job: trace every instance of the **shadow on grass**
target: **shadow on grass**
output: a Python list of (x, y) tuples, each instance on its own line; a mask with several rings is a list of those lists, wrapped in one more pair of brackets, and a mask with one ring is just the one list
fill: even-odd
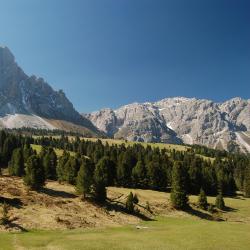
[(207, 213), (203, 212), (199, 210), (197, 210), (191, 207), (189, 207), (184, 210), (184, 211), (189, 214), (195, 216), (199, 217), (201, 219), (213, 221), (225, 221), (222, 218), (213, 216)]
[(14, 222), (17, 218), (18, 217), (13, 217), (15, 218), (9, 219), (3, 223), (1, 220), (1, 226), (2, 224), (5, 228), (6, 229), (19, 229), (17, 230), (23, 232), (27, 232), (29, 231), (20, 225)]
[(76, 198), (77, 196), (73, 194), (67, 192), (54, 190), (52, 189), (47, 188), (43, 188), (38, 192), (46, 194), (53, 197), (69, 198)]
[(240, 200), (246, 200), (246, 199), (243, 194), (239, 194), (236, 196), (227, 197), (230, 198)]
[(17, 224), (12, 221), (11, 221), (6, 225), (10, 228), (16, 228), (23, 232), (28, 232), (28, 230), (23, 227), (22, 226)]
[(226, 206), (225, 207), (222, 211), (225, 212), (236, 212), (239, 210), (234, 208), (233, 208)]
[(21, 200), (18, 198), (14, 198), (0, 197), (0, 203), (6, 203), (6, 204), (16, 208), (21, 208), (23, 204)]
[(155, 220), (143, 214), (138, 211), (136, 211), (133, 213), (129, 213), (125, 206), (125, 204), (119, 201), (115, 201), (107, 200), (105, 204), (104, 203), (103, 207), (104, 205), (107, 210), (113, 210), (117, 212), (121, 212), (135, 216), (142, 220), (147, 221), (155, 221)]

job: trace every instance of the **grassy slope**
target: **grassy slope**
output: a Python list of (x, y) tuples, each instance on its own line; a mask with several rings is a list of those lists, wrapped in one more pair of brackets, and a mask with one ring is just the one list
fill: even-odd
[[(159, 143), (153, 143), (135, 142), (122, 140), (114, 139), (100, 139), (103, 143), (108, 143), (109, 145), (116, 144), (120, 145), (122, 144), (129, 145), (133, 145), (137, 143), (137, 144), (139, 143), (146, 147), (148, 145), (152, 146), (153, 147), (159, 147), (160, 149), (164, 149), (164, 148), (173, 150), (174, 149), (178, 151), (187, 151), (188, 148), (190, 148), (189, 146), (173, 144)], [(98, 139), (99, 138), (83, 138), (84, 140), (97, 141)]]
[[(31, 144), (32, 149), (35, 150), (36, 150), (37, 153), (40, 153), (42, 149), (42, 146), (39, 145)], [(63, 150), (61, 149), (54, 148), (55, 152), (58, 158), (59, 157), (63, 155)], [(76, 154), (74, 152), (70, 152), (70, 156), (71, 154), (72, 156)]]
[[(125, 144), (125, 146), (131, 146), (138, 143), (144, 146), (145, 148), (148, 144), (149, 145), (154, 148), (158, 147), (160, 149), (174, 150), (175, 149), (177, 151), (186, 151), (189, 149), (191, 149), (191, 147), (186, 145), (171, 144), (163, 143), (155, 143), (137, 142), (114, 139), (107, 139), (89, 138), (83, 138), (81, 139), (93, 141), (101, 140), (103, 144), (107, 143), (110, 145), (118, 145)], [(206, 160), (214, 161), (214, 158), (201, 155), (197, 154), (197, 156), (199, 156)]]
[[(154, 148), (158, 147), (160, 149), (164, 149), (171, 150), (175, 149), (177, 151), (186, 151), (189, 149), (191, 149), (191, 147), (186, 145), (171, 144), (161, 143), (151, 143), (139, 142), (127, 141), (119, 139), (110, 139), (92, 138), (88, 138), (82, 137), (81, 139), (92, 141), (94, 141), (101, 140), (103, 144), (109, 143), (107, 144), (112, 145), (118, 145), (125, 144), (125, 146), (131, 146), (138, 143), (144, 146), (145, 148), (148, 144), (149, 145)], [(206, 160), (214, 161), (214, 158), (208, 157), (201, 155), (197, 154), (197, 156), (199, 156)], [(72, 136), (68, 136), (70, 140), (74, 140), (75, 137)], [(51, 136), (54, 138), (58, 139), (61, 137), (59, 136)], [(36, 137), (40, 137), (38, 136), (34, 136), (34, 138)]]
[[(159, 147), (160, 149), (164, 149), (164, 148), (173, 150), (174, 149), (178, 151), (187, 151), (188, 148), (192, 148), (191, 147), (184, 145), (173, 144), (159, 143), (150, 143), (138, 142), (128, 141), (117, 139), (110, 139), (94, 138), (90, 138), (82, 137), (79, 139), (84, 140), (94, 141), (101, 140), (104, 144), (107, 143), (110, 145), (118, 145), (125, 144), (126, 146), (131, 145), (137, 144), (139, 143), (146, 147), (148, 145), (152, 146), (153, 147)], [(76, 138), (72, 136), (68, 136), (68, 137), (70, 140), (74, 140)], [(52, 138), (58, 139), (61, 137), (59, 136), (52, 136)], [(42, 137), (40, 136), (32, 136), (35, 138)]]
[[(199, 218), (199, 217), (181, 212), (169, 212), (156, 216), (154, 221), (143, 221), (140, 225), (146, 228), (136, 229), (135, 225), (130, 225), (118, 227), (111, 227), (95, 229), (80, 229), (59, 231), (33, 231), (26, 233), (0, 233), (1, 249), (58, 249), (62, 250), (101, 249), (105, 249), (109, 250), (116, 249), (196, 249), (249, 249), (250, 241), (250, 199), (244, 199), (240, 198), (225, 198), (226, 205), (230, 207), (229, 211), (222, 214), (226, 221), (222, 222), (211, 221)], [(156, 203), (167, 203), (169, 198), (169, 194), (147, 190), (134, 190), (143, 204), (147, 199), (151, 204)], [(130, 190), (123, 188), (109, 188), (109, 192), (113, 192), (127, 195)], [(191, 202), (195, 202), (198, 198), (192, 195), (190, 198)], [(209, 197), (209, 202), (214, 202), (214, 197)]]

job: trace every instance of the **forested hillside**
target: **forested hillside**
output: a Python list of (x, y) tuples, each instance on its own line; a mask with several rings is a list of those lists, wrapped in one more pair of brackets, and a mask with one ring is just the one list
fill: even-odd
[[(204, 147), (196, 146), (186, 151), (181, 151), (142, 145), (138, 143), (131, 145), (115, 145), (103, 144), (101, 140), (95, 141), (81, 140), (77, 136), (73, 141), (63, 135), (59, 137), (36, 137), (34, 138), (0, 131), (0, 140), (1, 168), (8, 168), (10, 175), (23, 176), (25, 184), (33, 189), (40, 189), (44, 184), (45, 180), (49, 179), (67, 182), (76, 186), (76, 190), (84, 196), (92, 197), (99, 201), (105, 201), (107, 186), (127, 187), (147, 189), (166, 191), (170, 191), (172, 185), (176, 180), (176, 168), (178, 168), (177, 174), (181, 177), (180, 183), (186, 195), (191, 194), (199, 194), (202, 188), (207, 195), (234, 195), (237, 190), (243, 191), (249, 196), (249, 156), (241, 154), (230, 154), (223, 151), (212, 150)], [(35, 144), (43, 146), (41, 152), (37, 152), (31, 148), (30, 144)], [(62, 156), (58, 157), (55, 152), (55, 148), (64, 150)], [(69, 151), (76, 153), (73, 156)], [(210, 157), (202, 157), (202, 155), (208, 156)]]

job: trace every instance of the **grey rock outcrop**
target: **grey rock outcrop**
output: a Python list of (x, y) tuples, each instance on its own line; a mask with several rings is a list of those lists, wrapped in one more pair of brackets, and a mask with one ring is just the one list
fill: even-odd
[(167, 98), (154, 103), (146, 103), (142, 104), (136, 103), (124, 106), (116, 110), (106, 109), (86, 115), (98, 128), (106, 133), (115, 137), (122, 137), (129, 140), (138, 141), (150, 141), (176, 143), (183, 142), (187, 144), (200, 144), (215, 148), (228, 150), (233, 146), (245, 152), (250, 151), (250, 100), (244, 100), (240, 98), (235, 98), (223, 103), (216, 103), (209, 100), (191, 98), (178, 97), (174, 98)]

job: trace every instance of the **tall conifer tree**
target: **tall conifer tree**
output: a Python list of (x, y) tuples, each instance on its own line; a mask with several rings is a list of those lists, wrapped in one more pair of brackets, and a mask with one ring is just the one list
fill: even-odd
[(246, 197), (250, 197), (250, 166), (249, 164), (245, 171), (244, 184), (244, 192)]
[(24, 173), (24, 165), (23, 152), (21, 148), (18, 148), (13, 151), (13, 152), (11, 160), (9, 163), (9, 174), (11, 175), (18, 176), (22, 176)]
[(173, 206), (177, 209), (184, 209), (188, 204), (188, 199), (185, 184), (186, 180), (185, 179), (185, 174), (183, 164), (180, 162), (175, 162), (173, 167), (172, 174), (172, 178), (171, 197), (171, 201)]
[(24, 183), (31, 189), (38, 190), (44, 186), (45, 182), (45, 177), (44, 170), (39, 157), (35, 155), (33, 155), (28, 158), (25, 170)]
[(93, 174), (94, 166), (92, 162), (88, 159), (84, 159), (80, 167), (80, 169), (78, 172), (77, 178), (76, 181), (76, 189), (78, 193), (83, 195), (83, 198), (86, 198), (86, 195), (91, 193), (91, 186), (93, 183)]

